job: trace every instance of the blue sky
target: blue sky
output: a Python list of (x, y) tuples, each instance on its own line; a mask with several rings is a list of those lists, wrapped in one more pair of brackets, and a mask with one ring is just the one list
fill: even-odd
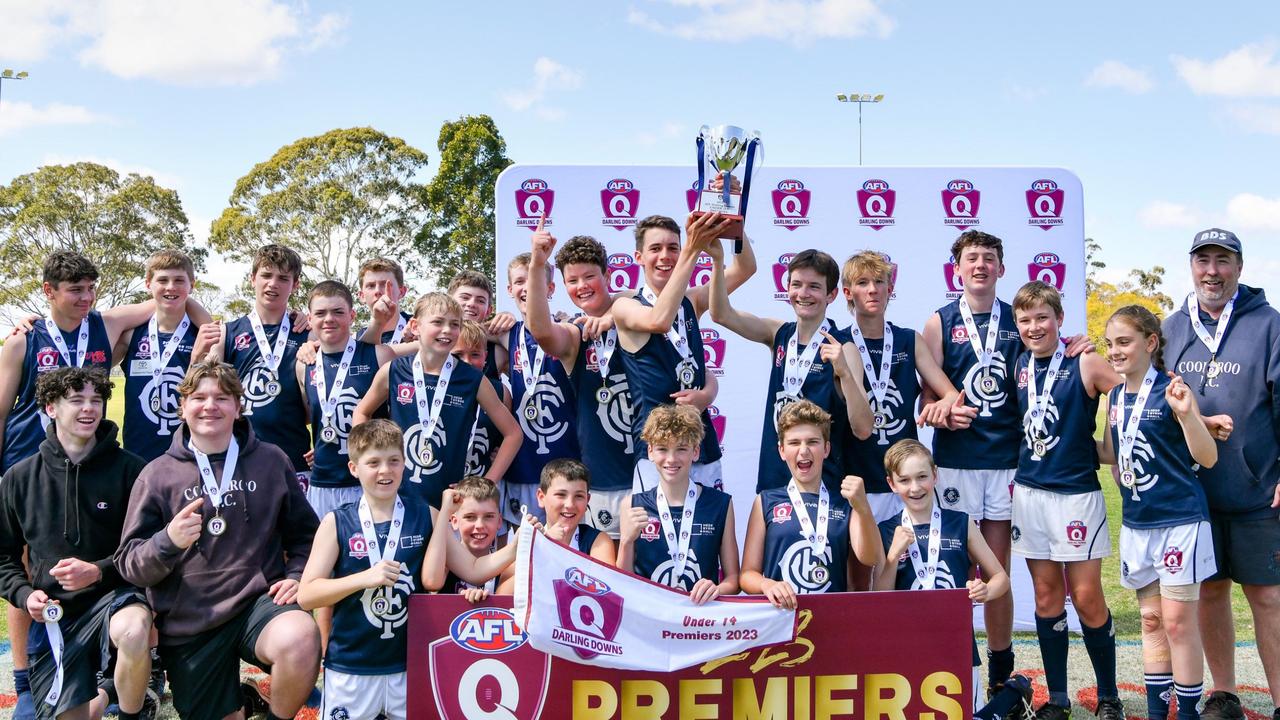
[(31, 71), (31, 80), (4, 83), (0, 112), (0, 183), (47, 163), (87, 159), (146, 174), (179, 191), (199, 241), (224, 207), (235, 181), (285, 143), (337, 127), (372, 125), (426, 150), (434, 173), (436, 136), (441, 122), (466, 114), (492, 114), (516, 161), (534, 163), (693, 163), (693, 138), (700, 124), (728, 122), (762, 131), (770, 164), (856, 164), (857, 108), (836, 102), (837, 91), (884, 92), (885, 101), (864, 111), (864, 152), (867, 165), (1044, 165), (1071, 168), (1084, 182), (1086, 233), (1100, 241), (1113, 276), (1160, 262), (1170, 269), (1165, 289), (1177, 297), (1188, 291), (1185, 251), (1195, 230), (1216, 225), (1236, 230), (1245, 245), (1245, 282), (1265, 286), (1280, 267), (1280, 8), (1272, 3), (1206, 5), (902, 3), (867, 0), (643, 0), (591, 3), (356, 3), (241, 0), (201, 3), (158, 0), (0, 0), (0, 66)]

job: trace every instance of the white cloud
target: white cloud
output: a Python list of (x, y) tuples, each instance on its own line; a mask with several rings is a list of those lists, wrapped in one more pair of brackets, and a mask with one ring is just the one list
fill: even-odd
[(504, 92), (502, 98), (506, 105), (516, 111), (533, 111), (540, 119), (552, 121), (562, 119), (566, 113), (561, 109), (547, 104), (548, 94), (575, 90), (581, 87), (583, 78), (582, 73), (545, 56), (534, 61), (532, 82), (526, 88)]
[(1194, 227), (1201, 224), (1200, 214), (1195, 210), (1184, 205), (1162, 200), (1158, 200), (1149, 203), (1140, 210), (1138, 214), (1139, 220), (1144, 227), (1150, 229), (1173, 228), (1185, 228)]
[(1231, 198), (1227, 205), (1227, 215), (1229, 226), (1245, 229), (1252, 229), (1274, 231), (1280, 231), (1280, 198), (1266, 198), (1250, 193), (1242, 193)]
[(81, 63), (126, 79), (144, 78), (177, 85), (249, 85), (278, 75), (287, 54), (314, 50), (337, 42), (347, 20), (343, 16), (328, 13), (312, 20), (304, 3), (269, 0), (220, 0), (216, 3), (199, 0), (88, 0), (76, 4), (62, 0), (34, 2), (27, 0), (0, 0), (0, 56), (8, 60), (38, 59), (47, 55), (57, 44), (76, 45)]
[(41, 159), (40, 165), (67, 165), (80, 162), (87, 162), (105, 166), (117, 172), (122, 176), (133, 174), (152, 177), (157, 184), (168, 189), (180, 189), (183, 183), (180, 177), (174, 174), (156, 170), (148, 166), (124, 162), (114, 158), (91, 155), (70, 155), (48, 154)]
[(663, 21), (633, 7), (628, 14), (628, 22), (643, 28), (689, 40), (738, 42), (758, 38), (778, 40), (800, 46), (807, 46), (818, 40), (857, 37), (871, 34), (880, 37), (887, 37), (894, 28), (894, 21), (882, 11), (875, 0), (664, 0), (667, 4), (682, 8), (696, 8), (696, 16)]
[(1179, 75), (1196, 94), (1236, 97), (1280, 96), (1280, 63), (1273, 61), (1277, 48), (1274, 42), (1245, 45), (1215, 60), (1206, 61), (1175, 55), (1171, 59)]
[(97, 114), (81, 106), (53, 103), (40, 107), (24, 102), (0, 101), (0, 137), (27, 128), (55, 125), (83, 125), (106, 121), (106, 117)]
[(1094, 68), (1085, 82), (1086, 86), (1104, 88), (1113, 88), (1134, 94), (1142, 94), (1152, 90), (1153, 82), (1145, 70), (1132, 67), (1122, 62), (1113, 60), (1107, 60)]
[(1228, 108), (1228, 112), (1241, 128), (1249, 132), (1265, 134), (1280, 135), (1280, 106), (1276, 106), (1256, 104), (1247, 104), (1245, 105), (1238, 105)]

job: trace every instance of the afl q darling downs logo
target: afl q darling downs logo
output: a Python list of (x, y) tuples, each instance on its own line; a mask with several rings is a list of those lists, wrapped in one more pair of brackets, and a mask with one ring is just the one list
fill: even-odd
[(517, 209), (517, 226), (535, 229), (544, 215), (546, 227), (552, 225), (552, 211), (555, 194), (547, 182), (541, 179), (532, 178), (524, 181), (515, 192), (515, 198)]
[(799, 179), (786, 179), (779, 182), (771, 194), (775, 215), (773, 224), (793, 231), (798, 227), (809, 225), (811, 221), (808, 217), (811, 193)]
[(772, 265), (773, 278), (775, 285), (774, 299), (780, 301), (789, 302), (788, 288), (789, 280), (789, 266), (796, 253), (788, 252), (779, 256), (776, 262)]
[(1053, 227), (1062, 225), (1064, 221), (1061, 216), (1064, 199), (1064, 192), (1060, 189), (1055, 181), (1048, 179), (1041, 179), (1033, 182), (1025, 194), (1029, 214), (1028, 225), (1038, 226), (1047, 231)]
[(609, 292), (614, 293), (637, 289), (640, 281), (641, 268), (630, 254), (622, 253), (616, 253), (608, 256), (607, 260), (608, 270), (608, 284)]
[(961, 227), (977, 226), (980, 222), (979, 218), (980, 192), (973, 183), (965, 179), (953, 179), (947, 185), (941, 192), (942, 203), (945, 215), (943, 221), (945, 225)]
[(857, 191), (856, 195), (860, 214), (859, 225), (871, 228), (878, 231), (884, 227), (895, 225), (895, 220), (893, 216), (896, 202), (896, 193), (885, 180), (878, 179), (869, 179), (863, 183), (862, 188)]
[(517, 625), (514, 614), (508, 609), (486, 607), (469, 610), (458, 615), (450, 625), (449, 634), (434, 641), (429, 646), (430, 674), (437, 713), (445, 720), (467, 720), (473, 718), (487, 718), (507, 720), (532, 720), (541, 716), (549, 683), (551, 658), (527, 645), (527, 638)]
[(640, 192), (629, 179), (622, 178), (616, 178), (607, 182), (600, 192), (601, 205), (603, 213), (602, 224), (621, 231), (636, 224), (636, 216), (640, 198)]
[(1030, 281), (1040, 281), (1052, 286), (1061, 292), (1065, 286), (1066, 272), (1065, 265), (1057, 254), (1050, 252), (1041, 252), (1036, 254), (1032, 262), (1028, 264), (1028, 276)]

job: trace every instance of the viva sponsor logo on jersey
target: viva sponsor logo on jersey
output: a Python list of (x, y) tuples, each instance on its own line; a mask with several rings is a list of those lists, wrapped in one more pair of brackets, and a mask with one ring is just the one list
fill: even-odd
[(625, 178), (616, 178), (608, 181), (600, 192), (601, 205), (603, 213), (602, 225), (622, 231), (636, 224), (636, 217), (640, 199), (640, 192), (631, 181)]
[(608, 272), (608, 285), (610, 293), (615, 293), (636, 290), (640, 285), (641, 266), (636, 263), (634, 258), (631, 254), (623, 253), (616, 253), (608, 256), (607, 260)]
[[(943, 271), (946, 290), (945, 295), (948, 300), (954, 300), (960, 298), (963, 294), (963, 280), (958, 271), (957, 264), (954, 257), (949, 257), (943, 266)], [(967, 334), (964, 341), (967, 342)]]
[(455, 617), (449, 628), (449, 635), (436, 640), (429, 645), (430, 674), (437, 711), (443, 720), (466, 720), (470, 718), (490, 718), (506, 720), (533, 720), (541, 716), (550, 676), (551, 657), (531, 647), (509, 609), (483, 607), (467, 611)]
[(892, 189), (886, 181), (879, 179), (869, 179), (863, 183), (862, 188), (857, 191), (856, 196), (861, 217), (859, 221), (859, 226), (868, 227), (877, 231), (886, 227), (894, 225), (896, 221), (893, 216), (896, 203), (896, 191)]
[(779, 182), (776, 188), (771, 193), (775, 216), (772, 224), (794, 231), (798, 227), (810, 225), (809, 213), (811, 193), (799, 179), (786, 179)]
[(1032, 262), (1028, 264), (1028, 278), (1032, 281), (1040, 281), (1052, 286), (1061, 292), (1064, 288), (1066, 277), (1066, 267), (1058, 255), (1052, 252), (1045, 251), (1036, 254)]
[(552, 214), (555, 192), (544, 179), (530, 178), (521, 183), (520, 188), (515, 191), (515, 198), (517, 210), (516, 226), (527, 227), (534, 231), (545, 215), (545, 226), (553, 225)]
[(772, 267), (772, 272), (775, 288), (774, 299), (783, 302), (789, 302), (788, 286), (789, 280), (789, 273), (788, 268), (796, 253), (789, 252), (780, 255)]
[(944, 212), (943, 224), (963, 228), (980, 225), (979, 217), (980, 193), (973, 183), (965, 179), (954, 179), (949, 182), (946, 188), (941, 191), (941, 195)]
[(1050, 179), (1040, 179), (1033, 182), (1025, 194), (1026, 201), (1029, 213), (1028, 225), (1037, 226), (1047, 231), (1054, 227), (1063, 225), (1064, 221), (1061, 217), (1064, 199), (1064, 191), (1058, 187), (1056, 182)]
[(578, 567), (571, 567), (565, 571), (563, 579), (558, 578), (553, 581), (559, 626), (552, 628), (552, 641), (570, 648), (583, 660), (590, 660), (601, 655), (622, 656), (624, 647), (614, 641), (623, 618), (624, 599), (606, 584)]
[[(561, 439), (570, 429), (569, 423), (563, 419), (563, 410), (567, 404), (563, 389), (547, 371), (536, 381), (533, 397), (524, 399), (524, 403), (533, 405), (537, 410), (535, 417), (531, 420), (524, 412), (516, 413), (517, 418), (527, 440), (532, 440), (537, 443), (536, 454), (542, 455), (551, 453), (549, 445)], [(520, 355), (523, 349), (517, 347), (514, 354), (516, 366), (521, 367)]]
[(703, 344), (704, 358), (706, 371), (718, 377), (724, 376), (724, 363), (726, 348), (726, 341), (715, 329), (700, 329)]

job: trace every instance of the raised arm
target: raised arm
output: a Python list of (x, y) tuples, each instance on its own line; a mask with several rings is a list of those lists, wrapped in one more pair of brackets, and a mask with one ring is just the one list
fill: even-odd
[(614, 302), (613, 309), (615, 322), (620, 331), (641, 334), (664, 333), (670, 328), (685, 297), (691, 274), (698, 256), (713, 242), (718, 242), (718, 233), (727, 228), (729, 223), (721, 215), (713, 213), (690, 219), (686, 225), (686, 242), (669, 279), (660, 293), (654, 306), (646, 306), (631, 298), (621, 297)]
[[(566, 368), (572, 368), (579, 346), (579, 333), (577, 327), (566, 323), (558, 323), (553, 320), (550, 312), (548, 298), (542, 293), (529, 291), (526, 300), (526, 325), (540, 346), (552, 355), (560, 358)], [(548, 231), (543, 228), (543, 219), (539, 219), (538, 229), (533, 233), (530, 265), (528, 269), (529, 277), (543, 278), (547, 271), (548, 259), (556, 244), (556, 238)]]
[[(734, 256), (734, 262), (725, 271), (725, 281), (729, 295), (748, 281), (755, 273), (757, 269), (757, 262), (755, 257), (752, 243), (749, 238), (743, 237), (743, 252)], [(709, 286), (701, 286), (690, 291), (689, 297), (699, 318), (708, 309), (710, 290)], [(723, 247), (717, 235), (705, 251), (712, 255), (712, 247), (719, 250), (723, 261)]]
[(1216, 464), (1218, 457), (1217, 445), (1210, 434), (1199, 412), (1198, 404), (1193, 394), (1179, 375), (1169, 371), (1171, 381), (1165, 390), (1166, 400), (1173, 411), (1182, 429), (1185, 440), (1193, 458), (1202, 467), (1211, 468)]
[(711, 319), (722, 326), (747, 339), (770, 347), (783, 321), (761, 318), (747, 312), (735, 309), (730, 302), (728, 286), (724, 265), (724, 250), (718, 241), (709, 246), (708, 252), (713, 262), (713, 270), (711, 280), (708, 286), (708, 297)]
[(1010, 582), (1008, 574), (986, 542), (977, 523), (968, 523), (968, 533), (967, 544), (969, 555), (981, 570), (981, 578), (969, 579), (967, 585), (971, 600), (975, 602), (985, 602), (1004, 595), (1009, 590)]

